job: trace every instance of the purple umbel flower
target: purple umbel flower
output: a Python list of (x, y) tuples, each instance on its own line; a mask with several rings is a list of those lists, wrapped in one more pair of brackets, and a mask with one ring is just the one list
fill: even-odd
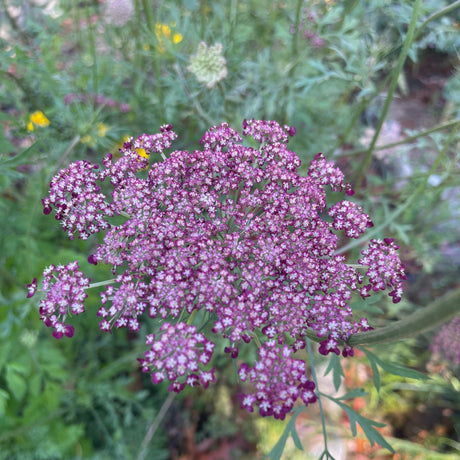
[[(209, 129), (201, 139), (201, 149), (166, 153), (177, 136), (170, 125), (162, 126), (159, 133), (127, 140), (117, 156), (105, 155), (101, 167), (79, 160), (62, 171), (51, 181), (49, 194), (43, 201), (45, 215), (53, 211), (70, 238), (86, 239), (94, 233), (102, 233), (103, 239), (87, 260), (90, 264), (107, 264), (114, 275), (106, 284), (97, 313), (102, 331), (125, 327), (138, 332), (144, 314), (161, 323), (160, 333), (148, 336), (149, 349), (141, 360), (144, 371), (150, 373), (154, 383), (169, 379), (171, 391), (181, 391), (186, 385), (207, 387), (214, 379), (214, 371), (205, 368), (211, 358), (216, 335), (229, 341), (225, 348), (228, 358), (237, 359), (241, 348), (253, 342), (260, 343), (259, 359), (252, 369), (247, 363), (240, 366), (240, 378), (253, 384), (254, 392), (245, 393), (241, 404), (250, 411), (256, 406), (261, 414), (283, 419), (298, 397), (307, 405), (315, 400), (314, 386), (306, 377), (304, 363), (289, 356), (305, 346), (306, 331), (313, 330), (321, 340), (319, 352), (352, 356), (354, 349), (344, 344), (351, 334), (371, 329), (366, 319), (353, 320), (350, 304), (359, 296), (365, 298), (378, 291), (388, 289), (395, 303), (401, 299), (404, 268), (397, 254), (398, 246), (390, 239), (372, 241), (357, 264), (349, 264), (345, 257), (336, 253), (339, 239), (359, 237), (373, 223), (360, 207), (347, 199), (328, 206), (326, 199), (327, 188), (352, 196), (353, 192), (340, 170), (320, 153), (313, 158), (304, 177), (299, 174), (300, 158), (286, 147), (296, 128), (271, 121), (244, 120), (242, 134), (253, 139), (248, 142), (225, 122)], [(45, 324), (55, 326), (55, 336), (70, 335), (65, 322), (68, 315), (82, 312), (89, 280), (74, 265), (47, 269), (43, 289), (48, 297), (39, 306)], [(193, 318), (202, 318), (210, 323), (207, 336), (197, 331)], [(34, 282), (28, 285), (30, 296), (36, 288)]]

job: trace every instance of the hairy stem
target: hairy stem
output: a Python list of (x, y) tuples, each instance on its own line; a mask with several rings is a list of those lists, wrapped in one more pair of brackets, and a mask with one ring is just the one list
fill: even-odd
[(418, 310), (410, 315), (399, 321), (394, 322), (388, 325), (374, 330), (352, 335), (348, 341), (348, 344), (353, 346), (360, 345), (368, 345), (380, 343), (391, 342), (412, 337), (447, 322), (460, 312), (460, 287), (449, 292), (422, 309)]

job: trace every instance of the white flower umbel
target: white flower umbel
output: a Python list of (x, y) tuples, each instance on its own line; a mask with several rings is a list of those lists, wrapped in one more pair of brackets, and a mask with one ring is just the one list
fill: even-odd
[(219, 43), (209, 47), (203, 42), (199, 42), (197, 54), (190, 56), (190, 65), (186, 68), (194, 74), (200, 83), (205, 83), (208, 88), (212, 87), (227, 76), (226, 60), (222, 55), (223, 46)]

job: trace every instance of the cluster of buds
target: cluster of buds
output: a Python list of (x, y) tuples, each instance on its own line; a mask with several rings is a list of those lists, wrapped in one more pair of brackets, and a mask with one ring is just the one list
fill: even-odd
[[(154, 383), (169, 379), (171, 391), (181, 392), (186, 386), (202, 385), (205, 389), (215, 378), (213, 369), (209, 369), (216, 340), (226, 340), (225, 352), (233, 359), (239, 360), (240, 350), (253, 344), (259, 346), (259, 358), (252, 367), (242, 361), (238, 377), (255, 388), (241, 396), (241, 406), (252, 412), (257, 405), (260, 415), (283, 419), (298, 399), (308, 405), (316, 400), (314, 385), (307, 377), (304, 362), (290, 356), (305, 347), (306, 332), (314, 330), (319, 338), (321, 354), (335, 353), (350, 357), (354, 351), (345, 343), (351, 334), (371, 329), (365, 318), (353, 322), (350, 304), (357, 297), (368, 297), (373, 292), (390, 288), (393, 301), (399, 302), (405, 277), (394, 240), (372, 241), (357, 264), (349, 264), (345, 257), (337, 254), (339, 237), (358, 238), (373, 223), (360, 207), (345, 199), (329, 207), (326, 203), (326, 188), (352, 196), (353, 192), (340, 170), (318, 153), (312, 161), (305, 177), (299, 174), (300, 158), (286, 147), (296, 129), (269, 121), (244, 120), (242, 133), (257, 147), (248, 146), (239, 133), (225, 123), (211, 128), (201, 139), (202, 149), (165, 153), (177, 136), (170, 125), (162, 126), (159, 134), (142, 136), (126, 141), (116, 162), (110, 153), (103, 159), (101, 167), (79, 160), (62, 171), (51, 181), (49, 194), (43, 201), (45, 215), (54, 212), (69, 237), (85, 239), (95, 232), (103, 232), (103, 241), (88, 259), (91, 264), (105, 263), (115, 275), (101, 295), (101, 304), (97, 311), (102, 332), (122, 327), (139, 332), (143, 315), (162, 323), (159, 332), (147, 336), (148, 349), (139, 361)], [(90, 285), (74, 263), (62, 268), (51, 267), (46, 270), (43, 288), (47, 298), (40, 305), (41, 318), (56, 329), (55, 338), (70, 334), (63, 321), (83, 311), (84, 292)], [(197, 331), (196, 318), (211, 324), (207, 336)], [(36, 281), (29, 286), (29, 297), (37, 288)]]
[(199, 82), (206, 84), (207, 88), (211, 88), (218, 82), (227, 77), (227, 72), (226, 61), (222, 54), (223, 46), (219, 42), (209, 48), (205, 42), (200, 42), (196, 54), (190, 57), (190, 64), (187, 68), (190, 72), (194, 74)]

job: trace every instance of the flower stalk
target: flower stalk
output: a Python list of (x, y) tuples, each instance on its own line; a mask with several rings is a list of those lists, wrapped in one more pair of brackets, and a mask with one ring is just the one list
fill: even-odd
[(394, 322), (386, 326), (369, 331), (352, 335), (347, 342), (350, 346), (369, 345), (392, 342), (409, 338), (415, 336), (440, 325), (448, 321), (460, 312), (460, 287), (447, 293), (427, 306), (415, 312), (401, 320)]

